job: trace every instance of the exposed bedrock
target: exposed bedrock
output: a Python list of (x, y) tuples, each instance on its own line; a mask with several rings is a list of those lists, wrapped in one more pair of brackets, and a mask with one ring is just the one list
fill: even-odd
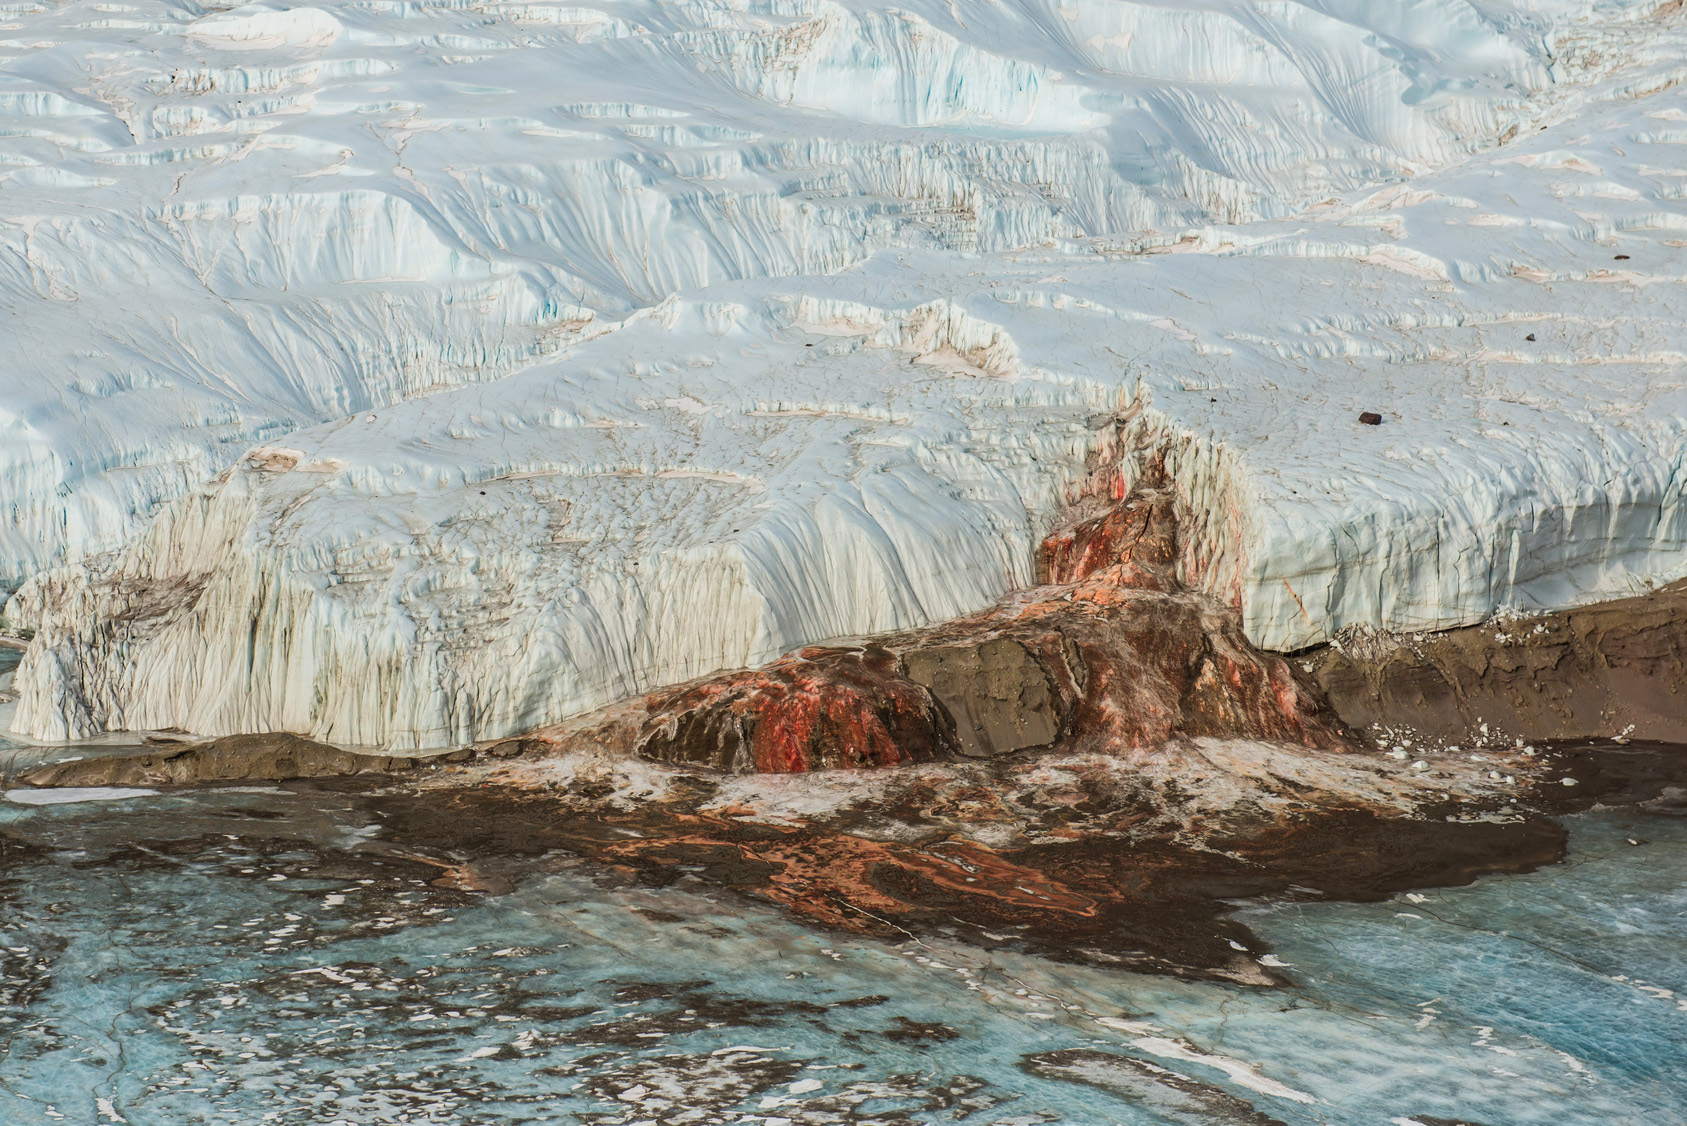
[(1175, 576), (1178, 548), (1173, 499), (1162, 471), (1152, 466), (1129, 496), (1115, 503), (1082, 505), (1076, 522), (1051, 534), (1041, 546), (1037, 572), (1046, 584), (1017, 594), (990, 610), (928, 628), (802, 649), (760, 669), (727, 673), (648, 695), (636, 750), (646, 758), (739, 772), (779, 773), (995, 756), (1038, 748), (1133, 751), (1155, 748), (1177, 735), (1250, 738), (1337, 749), (1349, 741), (1341, 723), (1287, 660), (1255, 650), (1243, 636), (1238, 615), (1205, 596), (1183, 591)]
[(19, 781), (32, 787), (170, 785), (236, 781), (282, 781), (313, 777), (402, 771), (414, 768), (419, 760), (407, 757), (359, 754), (286, 732), (230, 736), (208, 741), (164, 745), (142, 753), (78, 758), (43, 766), (19, 776)]
[(1355, 728), (1385, 732), (1402, 729), (1457, 742), (1493, 739), (1540, 741), (1612, 737), (1687, 743), (1687, 583), (1677, 583), (1645, 595), (1537, 617), (1503, 620), (1433, 634), (1409, 636), (1374, 634), (1355, 636), (1306, 654), (1301, 660), (1341, 717)]

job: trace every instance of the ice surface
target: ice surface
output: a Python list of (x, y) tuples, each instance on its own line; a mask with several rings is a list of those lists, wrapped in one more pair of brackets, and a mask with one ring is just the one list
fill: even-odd
[(116, 801), (130, 798), (156, 795), (158, 791), (141, 788), (101, 787), (67, 787), (50, 789), (10, 789), (1, 794), (6, 800), (27, 805), (39, 805), (60, 804), (96, 801)]
[(1409, 630), (1476, 620), (1504, 607), (1560, 607), (1682, 574), (1683, 192), (1680, 11), (1651, 3), (1152, 5), (1024, 0), (996, 6), (694, 3), (631, 6), (349, 4), (204, 13), (163, 4), (18, 10), (8, 92), (0, 288), (13, 308), (11, 361), (0, 379), (0, 584), (37, 574), (6, 612), (40, 637), (17, 677), (17, 729), (44, 739), (171, 725), (209, 734), (280, 727), (346, 742), (415, 746), (506, 734), (658, 683), (766, 659), (797, 643), (924, 622), (977, 608), (1028, 577), (1032, 545), (1115, 427), (1169, 453), (1190, 524), (1185, 577), (1238, 604), (1256, 642), (1292, 650), (1355, 623)]
[[(894, 945), (809, 931), (752, 904), (705, 898), (686, 887), (610, 889), (570, 866), (529, 876), (508, 896), (471, 896), (429, 885), (439, 868), (384, 853), (349, 796), (238, 793), (164, 796), (125, 806), (0, 807), (13, 858), (1, 927), (0, 1119), (167, 1126), (200, 1120), (307, 1123), (517, 1123), (601, 1113), (605, 1122), (682, 1124), (699, 1109), (727, 1122), (787, 1119), (795, 1126), (862, 1119), (992, 1126), (1258, 1123), (1236, 1107), (1294, 1126), (1457, 1121), (1499, 1126), (1645, 1126), (1687, 1118), (1687, 1013), (1682, 1006), (1684, 897), (1679, 879), (1687, 819), (1633, 808), (1574, 817), (1567, 864), (1369, 904), (1279, 903), (1243, 912), (1293, 983), (1262, 989), (1149, 977), (922, 939)], [(1027, 1068), (1054, 1053), (1082, 1053), (1082, 1069)], [(1127, 1065), (1136, 1083), (1106, 1082)]]
[(890, 10), (826, 0), (677, 0), (635, 5), (340, 3), (211, 11), (166, 0), (111, 4), (10, 5), (0, 100), (1, 239), (11, 358), (0, 386), (0, 477), (12, 502), (0, 510), (0, 587), (51, 561), (118, 544), (161, 499), (181, 494), (266, 437), (442, 387), (497, 377), (567, 343), (583, 326), (719, 280), (835, 271), (883, 247), (934, 245), (979, 252), (1195, 220), (1278, 214), (1329, 191), (1397, 175), (1492, 142), (1552, 78), (1553, 14), (1580, 10), (1559, 0), (1494, 11), (1451, 0), (1378, 13), (1342, 3), (1176, 7), (1026, 0), (967, 13), (934, 0)]

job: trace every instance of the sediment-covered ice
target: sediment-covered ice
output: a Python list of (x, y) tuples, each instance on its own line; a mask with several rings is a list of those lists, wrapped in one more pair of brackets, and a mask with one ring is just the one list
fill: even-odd
[(763, 660), (813, 640), (914, 625), (974, 610), (1029, 579), (1033, 545), (1099, 458), (1129, 473), (1133, 447), (1166, 453), (1185, 508), (1184, 578), (1238, 604), (1256, 643), (1291, 650), (1355, 625), (1414, 630), (1478, 620), (1500, 608), (1564, 606), (1685, 572), (1682, 466), (1687, 98), (1674, 88), (1687, 57), (1674, 8), (1646, 5), (1165, 6), (1022, 3), (984, 7), (839, 5), (349, 6), (155, 14), (146, 29), (72, 26), (77, 6), (18, 16), (62, 45), (28, 54), (37, 71), (124, 42), (98, 97), (41, 77), (1, 104), (31, 126), (15, 134), (0, 282), (18, 315), (0, 410), (5, 568), (24, 583), (5, 614), (37, 637), (16, 679), (19, 730), (50, 739), (108, 729), (293, 730), (340, 742), (416, 746), (503, 735), (666, 682)]

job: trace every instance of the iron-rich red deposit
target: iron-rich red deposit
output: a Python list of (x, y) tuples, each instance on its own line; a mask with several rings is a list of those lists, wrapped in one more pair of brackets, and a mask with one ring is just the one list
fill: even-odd
[(646, 758), (736, 771), (781, 773), (993, 756), (1042, 747), (1127, 751), (1151, 749), (1176, 736), (1245, 737), (1337, 749), (1349, 744), (1346, 729), (1283, 659), (1257, 651), (1247, 642), (1235, 613), (1206, 597), (1184, 590), (1174, 575), (1178, 549), (1173, 500), (1162, 474), (1150, 471), (1129, 494), (1047, 537), (1038, 556), (1043, 585), (1019, 593), (989, 611), (943, 624), (849, 644), (808, 648), (756, 670), (730, 672), (648, 696), (637, 748)]

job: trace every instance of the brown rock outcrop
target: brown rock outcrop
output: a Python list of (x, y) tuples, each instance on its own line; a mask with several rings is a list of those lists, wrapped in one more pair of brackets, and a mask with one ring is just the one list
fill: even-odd
[(806, 648), (760, 669), (727, 673), (647, 696), (636, 748), (646, 758), (740, 772), (788, 772), (994, 756), (1042, 747), (1126, 751), (1151, 749), (1178, 735), (1257, 738), (1335, 749), (1349, 745), (1346, 730), (1287, 661), (1251, 647), (1233, 610), (1181, 588), (1174, 575), (1178, 548), (1171, 496), (1160, 475), (1149, 473), (1133, 492), (1046, 538), (1038, 567), (1047, 584), (1015, 595), (989, 611), (939, 625), (850, 643)]
[(388, 772), (412, 769), (418, 762), (412, 758), (358, 754), (289, 733), (266, 733), (223, 737), (205, 742), (164, 747), (135, 754), (88, 757), (44, 766), (20, 776), (18, 781), (28, 786), (149, 786), (231, 781), (279, 781), (333, 775)]
[(961, 644), (908, 651), (903, 658), (903, 669), (908, 678), (925, 689), (953, 722), (954, 749), (970, 757), (985, 757), (1053, 744), (1062, 727), (1061, 699), (1037, 656), (1022, 642), (1010, 637), (998, 637), (975, 644)]
[(1082, 498), (1076, 511), (1077, 519), (1047, 535), (1040, 546), (1037, 563), (1038, 582), (1044, 585), (1071, 584), (1109, 571), (1115, 585), (1143, 590), (1166, 591), (1178, 589), (1175, 573), (1178, 551), (1175, 505), (1162, 464), (1155, 462), (1146, 466), (1136, 487), (1127, 496), (1105, 499), (1093, 496)]
[(1421, 636), (1357, 638), (1300, 656), (1338, 714), (1354, 728), (1404, 728), (1449, 741), (1472, 741), (1487, 723), (1491, 736), (1538, 741), (1614, 737), (1687, 743), (1687, 581), (1645, 595), (1537, 617), (1490, 623)]
[(895, 652), (869, 642), (858, 647), (809, 647), (753, 672), (727, 674), (646, 698), (651, 718), (645, 725), (637, 746), (641, 755), (659, 761), (682, 762), (741, 773), (791, 773), (826, 767), (888, 766), (910, 761), (929, 761), (943, 756), (953, 745), (952, 724), (927, 693), (903, 675)]

